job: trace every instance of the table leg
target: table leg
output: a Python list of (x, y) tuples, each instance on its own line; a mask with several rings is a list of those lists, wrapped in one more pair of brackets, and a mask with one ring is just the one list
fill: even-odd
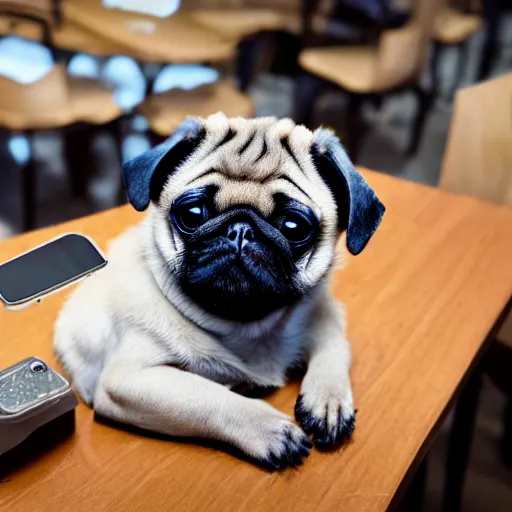
[(503, 423), (503, 436), (501, 442), (501, 454), (503, 462), (507, 467), (512, 468), (512, 380), (510, 377), (510, 370), (512, 367), (512, 348), (499, 340), (494, 340), (486, 354), (484, 362), (486, 374), (490, 377), (493, 382), (507, 397), (507, 404), (504, 412)]
[(365, 128), (362, 118), (362, 106), (364, 98), (363, 96), (356, 94), (349, 94), (347, 109), (346, 135), (344, 141), (345, 148), (353, 163), (357, 163), (361, 139), (362, 139)]
[(484, 32), (484, 37), (477, 74), (477, 81), (482, 81), (488, 77), (495, 62), (499, 47), (499, 37), (503, 19), (502, 12), (506, 4), (510, 4), (510, 0), (507, 3), (502, 0), (486, 0), (483, 4)]
[(431, 87), (434, 97), (437, 97), (441, 88), (439, 82), (439, 70), (440, 62), (442, 51), (442, 45), (438, 42), (434, 41), (432, 45), (432, 52), (430, 62)]
[(399, 510), (414, 512), (421, 512), (424, 500), (428, 468), (428, 453), (422, 461), (409, 485)]
[(95, 133), (95, 127), (91, 126), (74, 126), (65, 128), (64, 135), (64, 148), (65, 162), (67, 166), (68, 174), (72, 196), (76, 198), (86, 198), (88, 193), (87, 187), (90, 173), (91, 173), (91, 163), (92, 159), (90, 153), (92, 140)]
[(457, 91), (460, 87), (464, 77), (464, 73), (467, 66), (469, 45), (469, 41), (465, 40), (457, 46), (458, 58), (456, 69), (456, 75), (451, 89), (449, 93), (448, 99), (452, 101)]
[(454, 417), (449, 436), (449, 444), (445, 478), (443, 512), (457, 512), (461, 511), (462, 496), (466, 471), (470, 455), (471, 445), (477, 410), (482, 377), (481, 368), (477, 367), (473, 372), (461, 393), (456, 405)]
[(151, 77), (145, 76), (146, 80), (146, 83), (144, 96), (146, 99), (152, 94), (155, 80), (156, 77)]
[(62, 0), (52, 0), (51, 4), (52, 16), (55, 23), (58, 28), (62, 23)]
[[(256, 80), (260, 74), (270, 68), (275, 57), (277, 42), (277, 36), (275, 32), (263, 32), (256, 35), (256, 40), (250, 44), (246, 48), (240, 45), (240, 57), (237, 68), (239, 84), (242, 91), (246, 91)], [(248, 59), (247, 63), (244, 59)]]
[(307, 127), (311, 128), (313, 123), (313, 115), (315, 104), (321, 93), (323, 88), (323, 82), (320, 78), (305, 72), (304, 72), (297, 78), (294, 91), (294, 120), (299, 124), (303, 124)]
[(417, 102), (417, 110), (413, 126), (412, 126), (410, 139), (407, 150), (407, 155), (412, 156), (416, 154), (422, 138), (425, 122), (429, 111), (432, 105), (435, 93), (424, 90), (419, 84), (413, 85), (413, 91), (416, 96)]
[(153, 88), (157, 77), (166, 65), (158, 63), (149, 63), (139, 62), (138, 64), (141, 71), (144, 77), (145, 81), (145, 91), (144, 98), (147, 99), (153, 92)]
[(249, 37), (240, 42), (236, 62), (236, 73), (239, 89), (244, 92), (247, 90), (251, 82), (252, 75), (258, 52), (260, 43), (259, 34)]
[[(26, 163), (24, 163), (21, 170), (22, 176), (23, 215), (22, 226), (24, 231), (29, 231), (35, 228), (35, 217), (37, 193), (36, 168), (31, 145), (30, 152), (31, 153)], [(31, 138), (29, 134), (29, 141)]]
[(126, 203), (126, 195), (122, 178), (123, 152), (122, 153), (124, 138), (124, 118), (118, 118), (107, 125), (106, 127), (111, 134), (115, 145), (115, 151), (118, 157), (119, 165), (118, 184), (116, 196), (116, 204), (121, 205)]
[(166, 137), (161, 135), (149, 129), (148, 136), (151, 146), (153, 147), (163, 142), (168, 138)]

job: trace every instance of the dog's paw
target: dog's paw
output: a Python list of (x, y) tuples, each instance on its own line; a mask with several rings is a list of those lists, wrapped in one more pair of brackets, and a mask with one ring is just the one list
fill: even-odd
[(321, 450), (333, 450), (344, 442), (350, 439), (355, 428), (355, 413), (350, 386), (346, 392), (308, 392), (304, 390), (298, 398), (295, 405), (295, 417), (305, 432), (313, 438), (316, 447)]
[(275, 410), (275, 414), (264, 414), (252, 419), (243, 434), (243, 439), (238, 444), (242, 450), (264, 468), (271, 470), (277, 470), (300, 465), (309, 454), (313, 446), (307, 435), (287, 416)]
[(270, 470), (275, 470), (284, 469), (288, 467), (295, 467), (303, 463), (303, 459), (309, 455), (313, 445), (309, 439), (301, 429), (291, 422), (282, 426), (279, 430), (273, 434), (273, 438), (269, 444), (268, 450), (266, 454), (263, 458), (259, 458), (258, 461), (262, 466)]

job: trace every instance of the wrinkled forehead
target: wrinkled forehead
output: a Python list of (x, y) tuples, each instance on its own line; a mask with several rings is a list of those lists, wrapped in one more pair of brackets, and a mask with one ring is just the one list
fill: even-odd
[(254, 119), (235, 118), (229, 119), (220, 113), (202, 121), (206, 132), (203, 141), (188, 159), (178, 168), (164, 188), (161, 201), (170, 204), (175, 197), (188, 190), (208, 185), (214, 185), (218, 188), (215, 197), (216, 206), (220, 211), (238, 205), (250, 205), (265, 215), (270, 215), (274, 208), (277, 194), (283, 194), (309, 206), (319, 214), (317, 205), (325, 203), (329, 193), (315, 169), (310, 154), (313, 138), (313, 134), (303, 126), (297, 126), (289, 119), (262, 118)]

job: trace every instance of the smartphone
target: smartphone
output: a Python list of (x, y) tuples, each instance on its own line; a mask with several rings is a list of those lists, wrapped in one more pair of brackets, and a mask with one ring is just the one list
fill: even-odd
[(107, 261), (94, 242), (89, 238), (77, 233), (69, 233), (50, 241), (0, 265), (0, 299), (8, 309), (22, 309), (34, 303), (40, 302), (42, 298), (82, 279), (102, 268), (106, 265)]

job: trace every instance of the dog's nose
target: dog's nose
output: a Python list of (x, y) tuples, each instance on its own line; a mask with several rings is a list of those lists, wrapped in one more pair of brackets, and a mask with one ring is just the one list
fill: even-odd
[(231, 243), (239, 252), (248, 244), (255, 240), (255, 234), (253, 229), (251, 225), (245, 222), (239, 222), (234, 224), (233, 224), (228, 227), (227, 236), (228, 239)]

